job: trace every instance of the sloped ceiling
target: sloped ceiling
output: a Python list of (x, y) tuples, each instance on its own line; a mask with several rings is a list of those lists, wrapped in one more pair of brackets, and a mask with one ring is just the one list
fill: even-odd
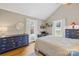
[(28, 16), (35, 17), (36, 18), (45, 20), (46, 19), (53, 13), (57, 10), (56, 9), (62, 4), (54, 3), (0, 3), (0, 9), (4, 9), (10, 11), (22, 14)]

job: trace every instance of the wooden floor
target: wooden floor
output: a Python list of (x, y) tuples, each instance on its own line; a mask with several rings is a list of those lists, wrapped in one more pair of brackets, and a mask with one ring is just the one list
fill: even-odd
[(27, 46), (19, 48), (16, 49), (5, 53), (0, 55), (1, 56), (28, 56), (26, 55), (34, 51), (34, 49), (35, 43), (33, 43), (35, 42), (31, 43)]

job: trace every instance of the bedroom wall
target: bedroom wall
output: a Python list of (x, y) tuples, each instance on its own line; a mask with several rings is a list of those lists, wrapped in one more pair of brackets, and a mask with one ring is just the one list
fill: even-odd
[[(71, 22), (75, 21), (78, 26), (79, 24), (79, 4), (76, 3), (76, 4), (63, 5), (59, 8), (58, 9), (55, 13), (51, 15), (52, 16), (45, 21), (45, 22), (52, 23), (53, 21), (54, 20), (65, 19), (66, 25), (67, 26), (68, 26), (72, 23)], [(52, 28), (50, 27), (46, 29), (48, 33), (49, 32), (51, 35), (52, 33)]]
[(16, 13), (14, 13), (0, 9), (0, 27), (6, 27), (7, 29), (6, 33), (4, 30), (4, 34), (1, 30), (0, 35), (1, 36), (11, 35), (15, 35), (19, 34), (24, 33), (25, 29), (24, 30), (24, 25), (23, 25), (22, 29), (18, 31), (16, 28), (16, 26), (19, 26), (17, 25), (19, 22), (24, 24), (25, 21), (24, 20), (24, 16)]
[[(0, 9), (0, 27), (7, 27), (9, 29), (7, 31), (3, 33), (3, 32), (0, 31), (0, 37), (3, 36), (15, 35), (20, 34), (25, 34), (23, 33), (29, 34), (27, 32), (29, 31), (25, 29), (28, 29), (27, 24), (26, 26), (27, 20), (29, 18), (29, 19), (38, 20), (38, 29), (37, 29), (39, 33), (40, 31), (40, 25), (42, 21), (38, 19), (33, 18), (31, 17), (27, 17), (27, 16), (16, 13), (4, 10)], [(20, 30), (17, 30), (16, 26), (20, 27), (18, 25), (18, 23), (22, 23), (23, 25)]]

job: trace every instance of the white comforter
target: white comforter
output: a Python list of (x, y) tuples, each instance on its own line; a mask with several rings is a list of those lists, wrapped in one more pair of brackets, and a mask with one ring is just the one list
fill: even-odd
[(46, 37), (42, 37), (36, 40), (35, 49), (39, 51), (39, 50), (46, 55), (50, 56), (48, 55), (53, 56), (63, 56), (68, 55), (71, 50), (78, 50), (79, 48), (79, 39), (75, 39), (63, 38), (56, 38), (52, 36), (44, 36)]

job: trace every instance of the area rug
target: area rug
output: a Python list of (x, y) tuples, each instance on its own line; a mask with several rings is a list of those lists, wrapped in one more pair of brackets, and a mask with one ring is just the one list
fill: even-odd
[(36, 52), (32, 52), (28, 54), (26, 55), (28, 56), (38, 56), (34, 53)]

